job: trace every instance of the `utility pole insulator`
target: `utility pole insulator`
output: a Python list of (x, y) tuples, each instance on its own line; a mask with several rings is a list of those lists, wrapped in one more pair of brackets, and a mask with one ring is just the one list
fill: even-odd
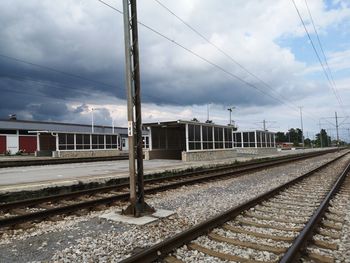
[[(125, 48), (126, 81), (128, 109), (128, 131), (129, 153), (130, 192), (130, 204), (123, 212), (123, 214), (132, 215), (137, 217), (154, 212), (155, 210), (146, 204), (144, 197), (144, 184), (143, 161), (142, 121), (141, 116), (141, 95), (140, 72), (137, 18), (137, 13), (136, 0), (123, 0), (124, 34)], [(135, 159), (137, 167), (135, 167)]]

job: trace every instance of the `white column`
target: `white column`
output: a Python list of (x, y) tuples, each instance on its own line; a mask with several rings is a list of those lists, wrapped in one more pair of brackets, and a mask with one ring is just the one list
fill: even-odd
[(188, 135), (189, 137), (188, 133), (189, 135), (188, 129), (188, 125), (186, 122), (185, 128), (185, 132), (186, 146), (186, 152), (190, 151), (189, 150), (189, 143), (188, 138), (189, 140)]
[(104, 135), (104, 149), (106, 149), (106, 135)]
[(267, 134), (268, 133), (264, 132), (265, 138), (265, 148), (267, 148)]
[(215, 149), (215, 130), (213, 126), (212, 129), (212, 133), (213, 137), (212, 135), (213, 143), (213, 149)]
[(37, 133), (37, 151), (40, 151), (40, 133)]
[(204, 126), (200, 125), (200, 134), (201, 146), (201, 150), (203, 150), (203, 134), (202, 129), (203, 131), (203, 127)]
[(254, 131), (255, 139), (255, 148), (257, 148), (257, 131)]
[(55, 134), (56, 140), (56, 151), (59, 151), (59, 137), (57, 133)]
[(232, 147), (230, 148), (234, 148), (234, 136), (233, 129), (231, 129), (231, 134), (232, 138), (231, 136), (232, 140)]
[(225, 128), (222, 128), (223, 132), (223, 149), (227, 148), (225, 146)]
[(243, 132), (241, 132), (241, 148), (244, 148), (244, 141)]
[(150, 128), (149, 133), (149, 150), (152, 150), (152, 131), (151, 133), (152, 129), (153, 128)]
[(76, 147), (76, 134), (74, 134), (74, 150), (78, 149)]
[(90, 151), (92, 148), (92, 134), (90, 134)]

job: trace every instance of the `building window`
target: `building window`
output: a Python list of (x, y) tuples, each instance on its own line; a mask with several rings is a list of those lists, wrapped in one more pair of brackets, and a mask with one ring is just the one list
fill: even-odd
[(261, 132), (257, 131), (256, 134), (257, 143), (257, 147), (260, 148), (261, 146)]
[(255, 133), (253, 132), (249, 132), (249, 147), (255, 147)]
[(58, 134), (59, 140), (59, 150), (74, 150), (74, 134)]
[(117, 136), (115, 135), (107, 135), (105, 136), (106, 140), (106, 149), (117, 149)]
[(222, 149), (223, 147), (223, 128), (215, 127), (214, 130), (215, 147), (215, 149)]
[(81, 134), (76, 134), (76, 148), (77, 150), (84, 149), (83, 142), (83, 135)]
[(148, 136), (144, 136), (142, 137), (143, 141), (142, 139), (143, 147), (143, 148), (148, 149), (149, 147), (149, 137)]
[(104, 149), (104, 135), (92, 135), (92, 149)]
[(188, 125), (188, 129), (189, 137), (188, 135), (189, 145), (189, 150), (200, 150), (201, 148), (201, 143), (200, 130), (201, 126), (199, 125)]
[(243, 132), (243, 147), (249, 147), (249, 133), (247, 132)]
[(202, 126), (202, 130), (203, 144), (203, 149), (213, 149), (213, 128), (211, 127), (206, 126)]
[(225, 148), (231, 148), (233, 147), (232, 142), (232, 129), (226, 128), (224, 129), (225, 137)]
[(242, 147), (242, 139), (241, 134), (239, 131), (238, 133), (234, 133), (234, 147)]

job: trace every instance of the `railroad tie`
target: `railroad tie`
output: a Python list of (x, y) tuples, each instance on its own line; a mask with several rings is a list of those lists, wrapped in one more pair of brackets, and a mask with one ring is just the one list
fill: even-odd
[(245, 258), (230, 254), (218, 252), (214, 250), (210, 249), (209, 249), (198, 244), (192, 243), (187, 246), (191, 249), (196, 250), (205, 254), (222, 259), (222, 260), (226, 260), (239, 262), (250, 263), (263, 263), (261, 262), (268, 263), (274, 263), (278, 261), (261, 261), (253, 260)]
[(257, 237), (269, 239), (279, 241), (283, 241), (290, 242), (294, 240), (295, 238), (296, 237), (281, 236), (273, 235), (262, 233), (252, 231), (237, 227), (227, 224), (226, 223), (223, 227), (224, 229), (238, 233), (250, 235)]
[(283, 226), (275, 225), (264, 224), (248, 220), (241, 218), (237, 218), (236, 220), (241, 223), (244, 224), (253, 226), (258, 227), (274, 229), (279, 230), (292, 231), (296, 232), (300, 232), (303, 228), (304, 227), (287, 227)]
[(286, 223), (298, 223), (302, 224), (306, 222), (305, 221), (304, 219), (296, 219), (292, 217), (286, 218), (281, 218), (270, 216), (262, 215), (250, 212), (246, 212), (244, 215), (248, 217), (264, 220), (279, 222)]
[(224, 237), (220, 235), (213, 233), (209, 233), (208, 236), (211, 239), (219, 242), (223, 242), (237, 246), (254, 249), (257, 250), (262, 251), (266, 251), (271, 252), (276, 254), (280, 254), (284, 253), (287, 249), (288, 248), (285, 248), (273, 246), (258, 244), (253, 242), (247, 241), (241, 241), (236, 239)]
[(167, 263), (182, 263), (185, 262), (181, 260), (176, 258), (177, 257), (172, 256), (168, 256), (164, 258), (164, 262)]
[(317, 262), (324, 263), (334, 263), (335, 261), (336, 260), (332, 257), (324, 255), (319, 254), (312, 252), (308, 252), (307, 254), (308, 258)]

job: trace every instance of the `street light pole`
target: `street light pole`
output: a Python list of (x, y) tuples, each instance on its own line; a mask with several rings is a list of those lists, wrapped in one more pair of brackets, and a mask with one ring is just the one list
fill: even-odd
[(91, 130), (93, 134), (94, 132), (94, 108), (92, 108), (91, 119)]
[(235, 107), (231, 107), (227, 109), (229, 112), (229, 125), (232, 126), (232, 112), (234, 108), (235, 110)]

